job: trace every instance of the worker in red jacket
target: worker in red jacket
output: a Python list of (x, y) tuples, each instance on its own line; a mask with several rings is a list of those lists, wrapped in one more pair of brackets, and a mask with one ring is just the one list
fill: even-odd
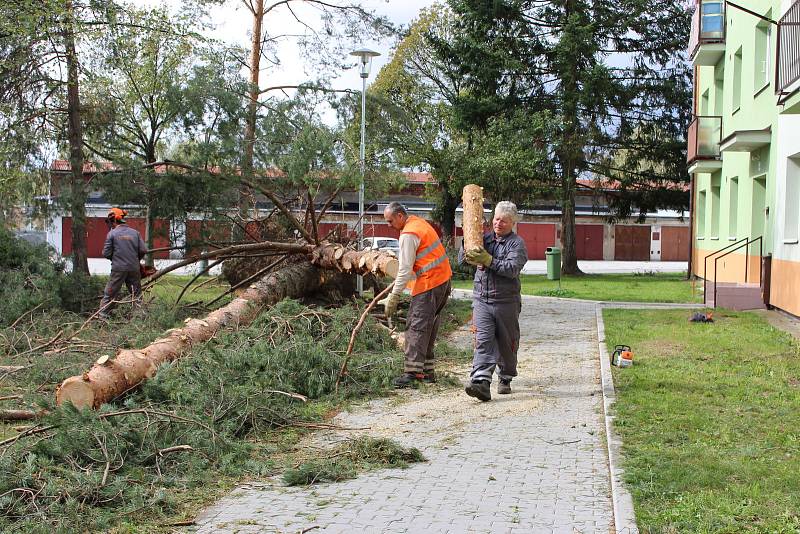
[(115, 207), (108, 212), (107, 223), (111, 229), (107, 235), (103, 250), (103, 256), (111, 261), (111, 273), (101, 302), (99, 316), (104, 319), (109, 318), (111, 311), (115, 305), (123, 283), (125, 284), (134, 302), (141, 302), (141, 284), (140, 261), (144, 256), (147, 250), (146, 245), (138, 231), (128, 226), (125, 220), (128, 211)]

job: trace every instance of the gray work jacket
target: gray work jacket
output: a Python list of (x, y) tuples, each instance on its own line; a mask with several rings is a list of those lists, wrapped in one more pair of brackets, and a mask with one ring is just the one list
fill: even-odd
[(104, 245), (103, 252), (103, 256), (112, 261), (111, 271), (139, 271), (139, 260), (144, 257), (147, 247), (138, 231), (124, 224), (120, 225), (108, 232)]
[[(478, 266), (475, 274), (473, 292), (473, 298), (488, 303), (516, 302), (521, 301), (521, 293), (520, 274), (528, 259), (527, 250), (523, 239), (513, 232), (501, 238), (496, 238), (495, 233), (484, 234), (484, 247), (493, 257), (491, 265), (487, 268)], [(463, 262), (463, 247), (459, 254), (459, 261)]]

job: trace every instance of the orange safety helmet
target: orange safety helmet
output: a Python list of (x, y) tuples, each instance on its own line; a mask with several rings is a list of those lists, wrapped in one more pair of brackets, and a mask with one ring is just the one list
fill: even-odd
[(107, 218), (112, 221), (119, 222), (127, 216), (128, 212), (125, 210), (120, 208), (114, 207), (108, 213)]

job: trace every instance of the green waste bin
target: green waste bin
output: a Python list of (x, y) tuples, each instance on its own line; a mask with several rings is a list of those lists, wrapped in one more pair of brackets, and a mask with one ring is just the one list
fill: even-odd
[(561, 256), (561, 250), (557, 247), (547, 247), (546, 252), (547, 280), (560, 280)]

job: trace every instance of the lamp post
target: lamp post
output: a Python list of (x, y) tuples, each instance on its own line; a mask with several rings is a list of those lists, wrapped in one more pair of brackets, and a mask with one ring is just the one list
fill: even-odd
[[(359, 213), (357, 225), (357, 234), (358, 238), (357, 251), (363, 248), (364, 191), (365, 173), (365, 116), (366, 100), (365, 96), (366, 88), (366, 81), (369, 76), (372, 58), (381, 55), (377, 52), (366, 48), (362, 48), (357, 50), (352, 51), (349, 55), (359, 57), (361, 66), (360, 73), (362, 80), (361, 105), (361, 121), (360, 132), (361, 136), (360, 145), (360, 164), (361, 176), (358, 195)], [(363, 277), (359, 275), (357, 278), (357, 292), (360, 297), (363, 293)]]

